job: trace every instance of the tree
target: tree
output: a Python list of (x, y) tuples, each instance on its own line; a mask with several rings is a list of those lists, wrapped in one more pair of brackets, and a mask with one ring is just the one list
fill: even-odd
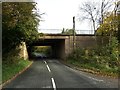
[(81, 20), (85, 20), (85, 19), (93, 22), (92, 23), (92, 24), (94, 32), (95, 32), (96, 28), (97, 25), (102, 23), (103, 22), (103, 18), (106, 13), (106, 12), (111, 6), (111, 1), (103, 0), (102, 1), (100, 5), (99, 2), (89, 1), (83, 3), (82, 6), (79, 7), (80, 13), (82, 16), (79, 16), (80, 21)]
[(65, 31), (65, 29), (63, 27), (62, 33), (66, 32)]
[(112, 5), (112, 1), (110, 0), (102, 0), (100, 7), (100, 11), (99, 22), (100, 24), (103, 23), (103, 20), (106, 15), (106, 14), (108, 11), (108, 10)]
[(118, 26), (117, 28), (117, 22), (118, 20), (114, 13), (110, 13), (112, 12), (108, 13), (107, 17), (103, 19), (103, 23), (101, 24), (100, 24), (99, 28), (98, 28), (96, 33), (98, 34), (96, 35), (100, 35), (111, 36), (109, 35), (116, 36), (117, 35), (118, 29), (117, 30)]
[(118, 38), (119, 41), (119, 30), (120, 24), (119, 26), (120, 22), (120, 18), (119, 9), (118, 10), (119, 5), (118, 4), (120, 3), (116, 2), (115, 5), (114, 10), (111, 12), (107, 12), (106, 14), (106, 18), (105, 16), (97, 31), (97, 34), (100, 35), (106, 35), (111, 37), (114, 36)]
[[(62, 34), (73, 35), (74, 30), (72, 29), (65, 29), (67, 30), (63, 29)], [(75, 33), (76, 33), (76, 32), (75, 31)]]
[(79, 6), (80, 11), (84, 13), (85, 14), (80, 14), (85, 16), (81, 16), (80, 19), (83, 20), (87, 19), (88, 20), (92, 21), (94, 32), (95, 30), (95, 25), (96, 27), (95, 23), (96, 19), (96, 15), (97, 15), (95, 11), (96, 7), (95, 8), (95, 3), (91, 2), (92, 1), (86, 1), (88, 2), (84, 2), (80, 8)]
[(36, 3), (32, 2), (4, 2), (2, 5), (2, 31), (3, 29), (2, 36), (3, 52), (3, 56), (6, 53), (10, 52), (11, 50), (16, 48), (22, 41), (29, 42), (36, 38), (37, 32), (37, 26), (40, 19), (40, 17), (36, 12)]

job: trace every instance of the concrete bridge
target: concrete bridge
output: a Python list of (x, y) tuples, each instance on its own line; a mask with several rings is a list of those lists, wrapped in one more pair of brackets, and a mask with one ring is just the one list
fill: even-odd
[[(40, 36), (38, 41), (34, 41), (30, 46), (30, 48), (33, 46), (51, 46), (52, 50), (52, 53), (54, 58), (58, 58), (62, 59), (67, 58), (65, 57), (69, 55), (69, 52), (70, 54), (73, 50), (73, 36), (69, 35), (55, 34), (45, 34), (47, 35)], [(79, 35), (81, 34), (75, 36), (75, 47), (77, 48), (79, 47), (84, 48), (89, 47), (89, 48), (94, 46), (95, 44), (95, 36), (93, 35), (88, 35), (84, 34), (86, 35)]]
[[(43, 36), (39, 36), (39, 40), (38, 41), (34, 41), (30, 46), (29, 44), (29, 49), (31, 49), (31, 47), (36, 46), (51, 46), (52, 50), (53, 57), (55, 58), (64, 59), (73, 51), (73, 36), (71, 35), (55, 34), (44, 34)], [(75, 37), (75, 48), (92, 48), (96, 46), (96, 43), (100, 45), (102, 41), (101, 38), (101, 36), (97, 36), (97, 37), (92, 34), (77, 34)], [(21, 47), (21, 51), (20, 55), (22, 58), (23, 56), (25, 60), (27, 58), (29, 57), (28, 54), (28, 47), (27, 49), (25, 43), (23, 43), (23, 45)], [(106, 43), (107, 39), (106, 41), (105, 39), (103, 43)], [(106, 39), (106, 38), (107, 37), (103, 38)]]

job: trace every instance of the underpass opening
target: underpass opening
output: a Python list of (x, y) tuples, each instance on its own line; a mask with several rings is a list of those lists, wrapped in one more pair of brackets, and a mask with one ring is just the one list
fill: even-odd
[(31, 54), (32, 58), (40, 59), (44, 59), (48, 58), (52, 56), (52, 51), (51, 46), (32, 46), (31, 49)]
[(39, 40), (34, 42), (28, 46), (28, 52), (29, 58), (33, 58), (32, 57), (33, 50), (32, 49), (36, 47), (39, 48), (41, 48), (38, 50), (40, 50), (42, 47), (43, 51), (40, 52), (43, 53), (43, 57), (44, 55), (44, 51), (46, 49), (50, 49), (46, 52), (49, 52), (48, 55), (45, 56), (45, 58), (60, 59), (64, 59), (65, 55), (65, 39), (41, 39)]

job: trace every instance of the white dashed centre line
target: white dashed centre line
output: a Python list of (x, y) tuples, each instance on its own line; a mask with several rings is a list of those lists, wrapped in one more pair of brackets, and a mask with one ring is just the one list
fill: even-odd
[(56, 90), (56, 87), (55, 82), (53, 78), (51, 78), (52, 82), (52, 83), (54, 90)]
[(48, 65), (46, 65), (49, 72), (51, 72), (51, 71)]
[(45, 64), (48, 64), (46, 63), (48, 62), (44, 61)]
[(46, 61), (43, 62), (45, 63), (47, 68), (50, 73), (51, 71)]
[[(54, 78), (51, 78), (52, 82), (52, 87), (53, 85), (54, 90), (56, 90), (56, 86), (55, 83)], [(46, 61), (43, 62), (46, 64), (46, 65), (49, 72), (51, 72), (51, 71)]]

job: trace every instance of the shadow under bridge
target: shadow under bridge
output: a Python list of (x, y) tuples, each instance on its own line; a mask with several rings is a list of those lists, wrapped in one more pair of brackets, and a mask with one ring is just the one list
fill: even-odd
[[(51, 48), (51, 57), (50, 58), (64, 59), (65, 57), (65, 39), (52, 39), (48, 38), (50, 39), (39, 39), (38, 41), (34, 41), (30, 46), (29, 44), (29, 52), (31, 48), (35, 46), (50, 46)], [(30, 54), (29, 55), (30, 57)]]

